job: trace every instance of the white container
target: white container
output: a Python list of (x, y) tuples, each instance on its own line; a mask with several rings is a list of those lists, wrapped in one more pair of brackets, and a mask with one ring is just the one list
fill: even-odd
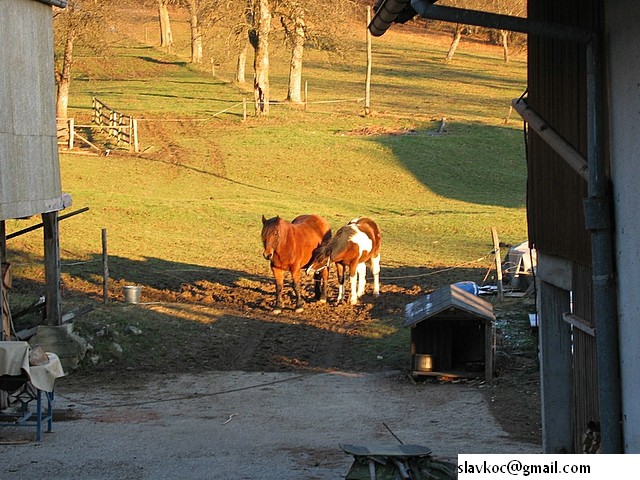
[(123, 293), (125, 302), (129, 303), (136, 304), (140, 302), (141, 294), (141, 286), (123, 286)]

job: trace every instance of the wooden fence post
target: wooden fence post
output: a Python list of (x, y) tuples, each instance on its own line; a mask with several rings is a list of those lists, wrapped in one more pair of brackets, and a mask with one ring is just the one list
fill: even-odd
[(496, 227), (492, 227), (491, 232), (492, 232), (493, 246), (494, 251), (495, 255), (496, 277), (497, 293), (497, 297), (498, 301), (502, 301), (503, 299), (502, 269), (501, 260), (501, 255), (500, 251), (499, 240)]
[(133, 118), (131, 120), (131, 131), (133, 143), (133, 146), (134, 152), (138, 153), (139, 152), (138, 131), (138, 124), (137, 119)]
[(107, 232), (106, 228), (102, 228), (102, 252), (103, 274), (103, 303), (106, 304), (108, 303), (108, 287), (109, 273), (108, 262), (107, 239)]
[(117, 115), (115, 111), (111, 111), (109, 115), (109, 127), (108, 131), (110, 135), (115, 137), (116, 118), (116, 114)]
[(68, 121), (68, 149), (71, 150), (74, 148), (74, 141), (75, 131), (74, 122), (74, 118), (69, 118)]

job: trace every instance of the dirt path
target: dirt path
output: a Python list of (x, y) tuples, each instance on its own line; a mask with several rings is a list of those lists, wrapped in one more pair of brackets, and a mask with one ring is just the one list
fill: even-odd
[(0, 429), (0, 479), (33, 478), (66, 479), (71, 477), (93, 479), (119, 478), (124, 479), (237, 479), (318, 480), (343, 478), (353, 460), (339, 449), (341, 443), (396, 444), (386, 425), (404, 442), (429, 446), (436, 457), (456, 461), (458, 453), (540, 453), (540, 445), (514, 440), (494, 420), (485, 396), (477, 387), (463, 383), (413, 383), (401, 372), (394, 371), (356, 374), (228, 371), (194, 375), (152, 376), (137, 389), (98, 388), (75, 390), (60, 380), (56, 405), (59, 420), (39, 445), (30, 442), (34, 435), (30, 430)]

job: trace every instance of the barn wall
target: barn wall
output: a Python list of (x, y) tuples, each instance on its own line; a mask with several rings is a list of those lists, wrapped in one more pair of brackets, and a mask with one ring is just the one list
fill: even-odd
[(0, 177), (0, 220), (30, 216), (35, 214), (62, 209), (60, 176), (56, 134), (52, 10), (50, 6), (31, 0), (0, 0), (0, 75)]
[[(590, 236), (585, 232), (583, 208), (583, 201), (587, 194), (587, 184), (535, 133), (531, 132), (529, 137), (528, 184), (529, 207), (528, 212), (529, 237), (539, 251), (589, 265), (591, 261), (591, 251)], [(563, 137), (586, 158), (587, 154), (586, 91), (586, 46), (575, 43), (529, 35), (528, 104), (541, 116)], [(599, 3), (594, 0), (568, 0), (561, 2), (554, 0), (531, 0), (529, 4), (529, 18), (593, 29), (600, 21)]]
[[(591, 239), (584, 222), (584, 200), (588, 194), (587, 182), (569, 167), (537, 134), (530, 132), (528, 155), (528, 215), (530, 240), (538, 250), (539, 259), (555, 257), (572, 265), (573, 276), (569, 290), (557, 294), (550, 286), (546, 288), (541, 310), (541, 379), (543, 426), (543, 444), (546, 453), (581, 451), (581, 438), (589, 421), (599, 421), (598, 399), (597, 353), (595, 337), (575, 329), (567, 337), (564, 315), (570, 311), (585, 322), (593, 322), (592, 313)], [(528, 104), (586, 159), (588, 154), (586, 52), (586, 45), (529, 35)], [(529, 15), (532, 19), (582, 27), (591, 31), (602, 31), (603, 7), (598, 0), (529, 0)], [(570, 345), (570, 359), (559, 352), (556, 338), (567, 338)], [(571, 291), (571, 305), (563, 305), (568, 296)], [(570, 391), (563, 390), (564, 382), (570, 385)], [(544, 268), (540, 259), (538, 268)]]
[(640, 370), (640, 278), (640, 210), (638, 206), (638, 188), (640, 184), (640, 46), (638, 28), (640, 24), (640, 3), (634, 0), (607, 1), (607, 29), (609, 65), (609, 101), (611, 109), (610, 126), (612, 175), (614, 190), (615, 229), (618, 283), (619, 329), (621, 365), (623, 427), (623, 444), (626, 453), (640, 453), (640, 383), (638, 377)]

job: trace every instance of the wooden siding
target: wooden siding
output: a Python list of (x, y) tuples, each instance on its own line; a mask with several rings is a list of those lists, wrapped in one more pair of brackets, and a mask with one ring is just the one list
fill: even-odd
[(0, 121), (0, 220), (27, 216), (63, 209), (56, 134), (52, 12), (50, 6), (30, 0), (0, 0), (1, 13), (0, 18), (0, 51)]
[[(580, 449), (583, 434), (587, 431), (589, 421), (599, 421), (598, 374), (596, 337), (574, 327), (573, 332), (573, 379), (572, 383), (573, 397), (573, 434), (576, 453), (581, 453)], [(593, 316), (592, 273), (591, 268), (575, 265), (573, 269), (573, 291), (572, 300), (574, 313), (592, 327), (595, 328)]]
[[(587, 184), (532, 131), (529, 136), (528, 163), (528, 209), (529, 237), (539, 252), (564, 257), (587, 265), (591, 263), (590, 236), (584, 225), (583, 201), (587, 194)], [(587, 158), (587, 146), (586, 46), (571, 42), (554, 40), (529, 35), (528, 102), (530, 107), (549, 123), (562, 136)], [(529, 4), (529, 18), (579, 26), (594, 30), (600, 24), (601, 3), (594, 0), (569, 0), (561, 2), (549, 0), (531, 0)]]

